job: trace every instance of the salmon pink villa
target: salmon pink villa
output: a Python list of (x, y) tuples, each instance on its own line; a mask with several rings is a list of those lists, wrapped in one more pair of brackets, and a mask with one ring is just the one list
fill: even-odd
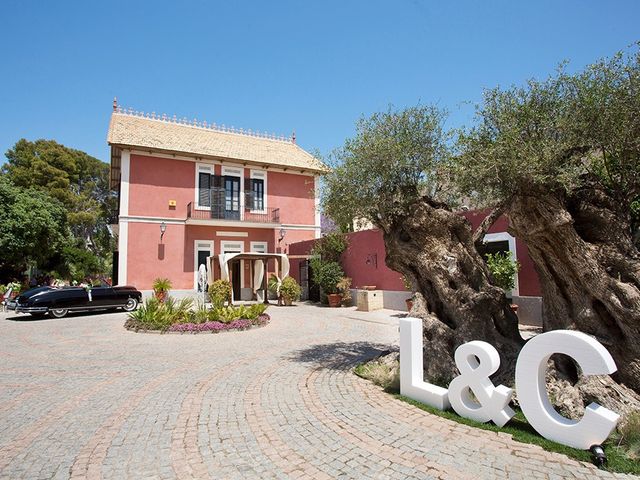
[[(287, 253), (289, 244), (320, 237), (320, 224), (318, 188), (319, 176), (327, 171), (326, 166), (296, 144), (295, 134), (287, 138), (228, 128), (205, 122), (190, 121), (121, 109), (115, 102), (109, 127), (108, 142), (111, 148), (111, 184), (119, 192), (118, 248), (114, 258), (114, 283), (135, 285), (140, 290), (150, 290), (155, 278), (165, 277), (171, 280), (174, 290), (186, 294), (198, 291), (198, 267), (205, 264), (210, 281), (225, 275), (216, 259), (222, 254), (241, 254), (227, 265), (235, 299), (249, 300), (255, 297), (255, 262), (248, 260), (252, 254), (268, 254)], [(277, 270), (277, 255), (273, 255), (267, 269)]]

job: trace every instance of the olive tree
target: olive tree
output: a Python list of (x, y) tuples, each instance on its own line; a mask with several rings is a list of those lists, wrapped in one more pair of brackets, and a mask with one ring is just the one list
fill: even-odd
[(495, 346), (501, 354), (503, 367), (497, 377), (505, 382), (511, 382), (516, 355), (522, 344), (515, 316), (502, 290), (491, 283), (487, 268), (474, 245), (472, 229), (468, 221), (448, 207), (452, 190), (448, 172), (450, 159), (449, 135), (443, 129), (444, 113), (428, 105), (374, 114), (359, 121), (355, 135), (332, 155), (332, 172), (326, 176), (323, 203), (324, 211), (339, 224), (345, 225), (356, 219), (367, 219), (382, 231), (386, 253), (386, 264), (409, 279), (416, 294), (412, 315), (423, 319), (424, 333), (424, 365), (426, 378), (448, 380), (456, 374), (453, 354), (457, 346), (470, 340), (484, 340)]
[[(571, 75), (562, 66), (554, 76), (542, 81), (531, 80), (525, 86), (488, 90), (479, 108), (477, 125), (461, 135), (455, 165), (456, 179), (462, 190), (479, 204), (495, 206), (493, 219), (503, 212), (508, 215), (512, 232), (526, 242), (540, 278), (544, 301), (544, 330), (566, 328), (579, 330), (595, 336), (612, 354), (619, 369), (613, 378), (640, 393), (640, 257), (634, 238), (637, 227), (637, 207), (640, 193), (640, 55), (637, 49), (597, 63)], [(558, 362), (560, 369), (575, 379), (577, 375), (571, 362)], [(596, 389), (595, 396), (606, 393), (603, 388)], [(610, 391), (618, 396), (627, 394), (615, 389)]]

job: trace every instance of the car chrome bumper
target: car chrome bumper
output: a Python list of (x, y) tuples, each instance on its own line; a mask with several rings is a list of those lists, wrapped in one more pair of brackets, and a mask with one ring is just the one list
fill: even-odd
[(45, 313), (48, 311), (48, 307), (33, 307), (21, 306), (14, 303), (12, 304), (8, 304), (7, 307), (9, 310), (13, 310), (17, 313)]

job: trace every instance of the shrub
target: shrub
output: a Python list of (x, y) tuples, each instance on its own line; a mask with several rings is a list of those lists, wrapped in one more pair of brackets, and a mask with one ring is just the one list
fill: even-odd
[(128, 314), (128, 318), (133, 320), (138, 329), (155, 330), (165, 330), (173, 323), (171, 317), (167, 314), (167, 310), (163, 308), (163, 304), (156, 298), (150, 298), (145, 301), (138, 309)]
[(519, 262), (513, 259), (511, 252), (498, 252), (494, 254), (486, 254), (486, 259), (487, 266), (491, 273), (495, 285), (501, 288), (506, 292), (512, 290), (515, 286), (515, 277), (519, 269)]
[(268, 304), (258, 303), (259, 304), (254, 304), (249, 307), (249, 316), (247, 316), (247, 318), (253, 320), (258, 318), (264, 314), (268, 307)]
[(261, 304), (256, 304), (248, 306), (222, 306), (209, 309), (199, 303), (193, 311), (193, 301), (190, 297), (178, 301), (169, 297), (164, 303), (155, 298), (151, 298), (145, 301), (136, 311), (130, 313), (124, 327), (133, 330), (150, 330), (191, 332), (206, 331), (217, 331), (229, 329), (245, 329), (253, 325), (264, 325), (269, 322), (270, 316), (264, 312), (269, 305)]
[(282, 284), (280, 288), (280, 293), (284, 299), (291, 302), (300, 300), (301, 291), (300, 287), (294, 278), (288, 276), (282, 280)]
[(640, 411), (635, 411), (628, 414), (622, 423), (618, 426), (617, 431), (619, 438), (619, 444), (623, 449), (629, 458), (636, 459), (640, 457)]
[(333, 294), (338, 292), (337, 285), (344, 276), (344, 272), (341, 267), (337, 262), (326, 262), (316, 257), (311, 260), (312, 273), (313, 281), (322, 288), (325, 294)]
[(184, 298), (179, 301), (169, 297), (164, 301), (163, 308), (165, 309), (166, 313), (173, 323), (182, 323), (191, 321), (193, 318), (193, 313), (191, 310), (193, 306), (193, 299), (189, 298)]
[(346, 249), (348, 245), (347, 237), (343, 234), (338, 232), (333, 232), (324, 236), (316, 241), (311, 253), (312, 255), (321, 257), (324, 262), (340, 262), (341, 255)]
[(355, 368), (355, 373), (363, 378), (367, 379), (389, 391), (399, 392), (400, 388), (399, 371), (399, 363), (393, 360), (398, 357), (394, 354), (389, 359), (385, 358), (376, 359), (360, 365)]
[(208, 315), (209, 317), (209, 310), (204, 304), (199, 302), (196, 307), (195, 311), (193, 313), (193, 323), (204, 323), (209, 320)]
[(231, 305), (232, 299), (232, 286), (230, 282), (226, 280), (219, 279), (213, 282), (209, 287), (209, 293), (211, 300), (212, 304), (215, 308), (219, 308), (224, 306), (225, 302)]
[(193, 299), (187, 298), (177, 301), (169, 296), (164, 303), (154, 297), (148, 299), (136, 310), (128, 314), (128, 318), (133, 322), (125, 323), (125, 327), (137, 330), (141, 329), (166, 331), (172, 324), (190, 322), (192, 315), (191, 308), (193, 305)]

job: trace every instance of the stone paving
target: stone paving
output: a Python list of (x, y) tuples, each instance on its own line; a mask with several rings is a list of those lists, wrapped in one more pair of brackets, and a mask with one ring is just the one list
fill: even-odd
[(137, 334), (123, 329), (124, 313), (114, 313), (32, 321), (25, 315), (0, 314), (0, 478), (177, 479), (321, 479), (344, 478), (362, 479), (609, 478), (632, 478), (598, 471), (592, 466), (513, 441), (509, 435), (478, 430), (436, 417), (395, 399), (351, 372), (354, 365), (398, 343), (398, 318), (388, 311), (367, 313), (302, 305), (295, 307), (271, 307), (272, 323), (267, 327), (244, 332), (190, 335)]

